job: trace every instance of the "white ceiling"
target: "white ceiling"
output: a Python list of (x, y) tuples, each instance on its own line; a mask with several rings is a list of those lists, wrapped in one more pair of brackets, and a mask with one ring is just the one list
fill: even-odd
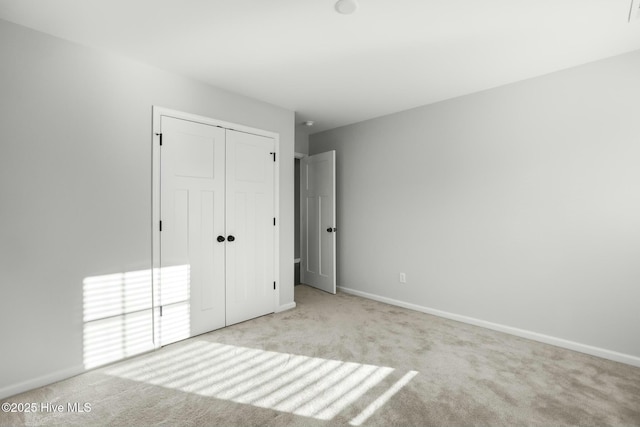
[(634, 50), (640, 49), (640, 19), (628, 24), (631, 0), (360, 0), (360, 9), (353, 15), (339, 15), (334, 10), (335, 0), (0, 0), (0, 18), (86, 45), (109, 50), (186, 75), (222, 88), (296, 111), (298, 121), (315, 120), (314, 132), (324, 130), (478, 91)]

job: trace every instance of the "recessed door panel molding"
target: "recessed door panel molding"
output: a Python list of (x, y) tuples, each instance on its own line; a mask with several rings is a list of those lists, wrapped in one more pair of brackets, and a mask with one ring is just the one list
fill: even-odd
[(320, 237), (321, 241), (319, 247), (320, 252), (319, 257), (319, 274), (324, 281), (331, 282), (335, 273), (335, 260), (334, 256), (335, 252), (334, 244), (335, 240), (335, 233), (326, 231), (329, 228), (333, 228), (334, 221), (330, 220), (333, 216), (334, 203), (329, 196), (330, 191), (326, 191), (327, 194), (318, 196), (319, 202), (320, 219), (319, 223), (325, 222), (327, 226), (325, 230), (320, 229)]
[(277, 193), (277, 134), (157, 107), (154, 107), (153, 184), (153, 290), (154, 342), (156, 347), (266, 314), (274, 312), (277, 305), (278, 258)]
[(304, 265), (305, 277), (310, 277), (319, 274), (320, 250), (320, 246), (313, 237), (318, 236), (320, 231), (319, 226), (319, 219), (318, 215), (319, 211), (318, 203), (321, 201), (316, 196), (312, 197), (307, 197), (306, 202), (305, 209), (302, 210), (305, 215), (304, 225), (305, 231), (302, 237), (306, 237), (304, 247), (305, 252), (303, 258), (305, 260)]
[[(200, 271), (202, 283), (214, 283), (217, 279), (217, 273), (219, 269), (223, 267), (224, 253), (223, 249), (216, 240), (217, 236), (214, 221), (203, 220), (201, 228), (201, 250), (202, 258), (199, 263), (201, 267)], [(215, 205), (215, 192), (211, 191), (201, 191), (201, 219), (214, 218), (216, 213)], [(215, 309), (216, 299), (220, 297), (216, 293), (214, 287), (204, 285), (201, 289), (201, 307), (202, 311)], [(202, 262), (205, 260), (214, 260), (218, 262)]]
[(301, 195), (300, 199), (304, 201), (301, 206), (302, 236), (301, 282), (333, 294), (336, 294), (336, 234), (338, 230), (336, 225), (335, 182), (335, 150), (306, 157), (301, 160)]
[(181, 150), (177, 150), (173, 153), (175, 156), (175, 175), (185, 177), (211, 179), (215, 179), (215, 146), (211, 143), (211, 139), (209, 135), (203, 135), (191, 134), (187, 132), (181, 132), (180, 139)]
[(188, 263), (189, 237), (188, 223), (189, 217), (189, 190), (184, 188), (174, 188), (165, 192), (163, 209), (164, 215), (164, 233), (165, 243), (172, 242), (165, 245), (165, 250), (163, 254), (163, 265), (167, 266), (174, 265), (183, 265)]

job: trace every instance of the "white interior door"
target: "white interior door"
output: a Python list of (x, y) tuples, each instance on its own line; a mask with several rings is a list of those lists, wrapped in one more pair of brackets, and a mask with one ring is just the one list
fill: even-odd
[(274, 139), (243, 132), (227, 130), (227, 146), (226, 229), (227, 233), (226, 254), (226, 324), (230, 325), (275, 311), (274, 256)]
[(224, 235), (225, 149), (225, 130), (218, 127), (162, 116), (161, 121), (162, 145), (160, 149), (160, 218), (162, 226), (160, 234), (160, 268), (157, 274), (158, 287), (155, 297), (157, 338), (161, 346), (225, 326), (225, 243), (217, 241), (217, 236)]
[(336, 226), (335, 203), (335, 151), (331, 151), (306, 157), (301, 160), (301, 205), (302, 227), (301, 264), (301, 282), (333, 294), (336, 294)]

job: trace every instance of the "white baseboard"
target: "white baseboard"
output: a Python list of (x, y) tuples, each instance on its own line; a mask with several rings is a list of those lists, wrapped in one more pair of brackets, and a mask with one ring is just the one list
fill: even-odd
[(80, 374), (86, 371), (84, 366), (75, 366), (38, 377), (21, 382), (21, 383), (10, 385), (0, 388), (0, 399), (4, 399), (33, 389), (51, 384)]
[(276, 309), (276, 313), (278, 313), (295, 308), (296, 307), (296, 303), (294, 302), (292, 302), (287, 304), (281, 305)]
[(640, 357), (635, 356), (588, 345), (563, 339), (530, 331), (460, 315), (414, 304), (344, 287), (338, 287), (339, 291), (350, 294), (405, 308), (477, 326), (521, 337), (567, 349), (638, 367), (640, 367)]

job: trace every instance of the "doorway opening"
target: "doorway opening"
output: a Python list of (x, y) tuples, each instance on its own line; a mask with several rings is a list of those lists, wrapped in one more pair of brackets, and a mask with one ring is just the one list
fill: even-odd
[(301, 172), (301, 159), (306, 155), (299, 153), (295, 153), (294, 164), (294, 286), (301, 284), (301, 275), (300, 277), (301, 267), (301, 211), (300, 206), (301, 201), (300, 196)]

